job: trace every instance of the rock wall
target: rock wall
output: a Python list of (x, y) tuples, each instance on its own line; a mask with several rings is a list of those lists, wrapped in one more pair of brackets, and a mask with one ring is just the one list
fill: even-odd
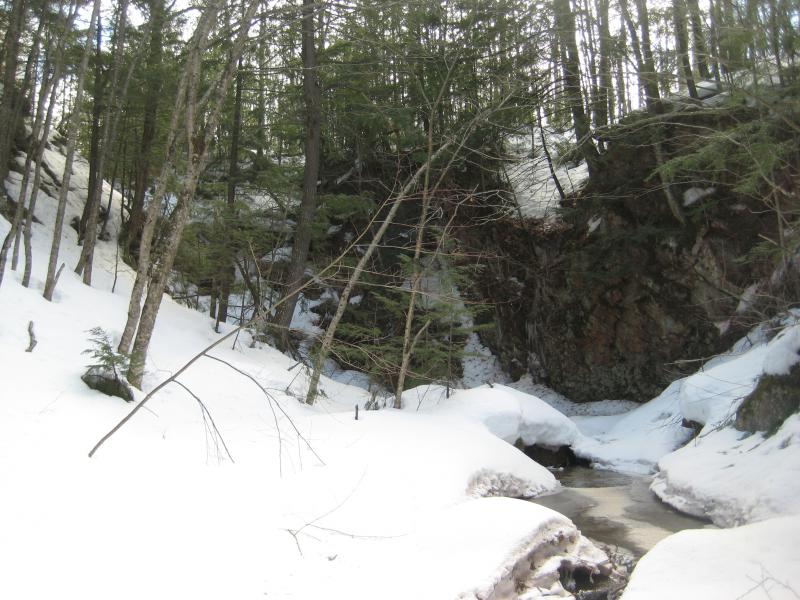
[[(495, 220), (479, 230), (465, 228), (461, 235), (462, 245), (485, 258), (472, 290), (475, 298), (493, 304), (494, 330), (481, 335), (514, 377), (526, 372), (576, 401), (625, 398), (644, 402), (681, 374), (696, 370), (697, 361), (724, 348), (750, 324), (737, 310), (748, 287), (769, 275), (771, 262), (743, 258), (766, 236), (773, 236), (774, 217), (757, 198), (739, 195), (723, 184), (704, 187), (675, 183), (669, 189), (685, 210), (685, 223), (680, 223), (669, 210), (663, 184), (654, 174), (657, 164), (652, 148), (652, 130), (631, 128), (630, 132), (612, 141), (603, 157), (599, 173), (580, 193), (567, 199), (559, 221)], [(686, 129), (672, 123), (669, 130), (659, 129), (667, 156), (679, 155), (684, 138), (704, 116), (684, 118)]]

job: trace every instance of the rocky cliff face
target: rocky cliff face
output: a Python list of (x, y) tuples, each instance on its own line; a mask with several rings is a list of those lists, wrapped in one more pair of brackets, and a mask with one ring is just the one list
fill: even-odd
[[(696, 361), (723, 348), (749, 324), (742, 309), (754, 282), (767, 278), (774, 268), (774, 259), (753, 257), (753, 250), (766, 238), (775, 239), (775, 217), (757, 194), (741, 194), (726, 180), (694, 182), (680, 179), (662, 180), (653, 174), (658, 165), (651, 144), (657, 135), (668, 159), (683, 155), (687, 136), (696, 136), (697, 125), (723, 127), (722, 118), (699, 110), (672, 115), (668, 126), (661, 124), (627, 128), (609, 142), (600, 173), (578, 194), (570, 198), (559, 221), (495, 221), (479, 232), (466, 229), (461, 242), (490, 256), (473, 289), (476, 296), (494, 305), (495, 330), (484, 337), (514, 376), (527, 372), (578, 402), (608, 398), (650, 399), (679, 374), (696, 369)], [(683, 223), (669, 209), (665, 192), (665, 180), (681, 207)]]

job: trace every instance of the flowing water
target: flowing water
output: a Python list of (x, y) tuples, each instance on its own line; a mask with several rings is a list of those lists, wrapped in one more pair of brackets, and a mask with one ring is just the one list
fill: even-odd
[(555, 474), (564, 487), (558, 493), (537, 498), (532, 501), (557, 511), (570, 518), (586, 537), (598, 542), (606, 548), (617, 549), (637, 560), (660, 540), (680, 530), (702, 528), (714, 528), (713, 524), (681, 514), (659, 500), (649, 489), (651, 477), (627, 475), (585, 467), (573, 466)]

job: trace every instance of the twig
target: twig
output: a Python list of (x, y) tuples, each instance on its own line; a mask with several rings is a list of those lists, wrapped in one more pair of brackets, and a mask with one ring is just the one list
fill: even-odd
[(204, 417), (204, 419), (207, 418), (211, 425), (215, 434), (221, 443), (228, 457), (233, 464), (235, 462), (213, 418), (205, 405), (202, 401), (193, 391), (180, 381), (174, 380), (173, 382), (181, 387), (185, 390), (196, 400), (200, 407)]
[(29, 345), (25, 352), (31, 353), (37, 344), (37, 340), (34, 333), (34, 323), (31, 319), (28, 326), (28, 332), (30, 340)]
[[(325, 463), (313, 448), (308, 440), (302, 434), (292, 419), (285, 410), (266, 389), (263, 385), (250, 374), (226, 361), (218, 357), (206, 354), (206, 358), (215, 360), (225, 365), (249, 379), (256, 385), (269, 400), (271, 409), (273, 402), (289, 422), (299, 438), (305, 443), (308, 448), (324, 467)], [(277, 417), (273, 408), (273, 413), (280, 441), (280, 429), (278, 425)]]

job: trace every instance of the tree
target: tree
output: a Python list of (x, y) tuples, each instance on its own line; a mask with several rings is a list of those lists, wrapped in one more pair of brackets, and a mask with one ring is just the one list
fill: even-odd
[[(200, 123), (197, 112), (201, 106), (198, 92), (201, 60), (210, 28), (220, 8), (218, 2), (206, 8), (198, 25), (198, 42), (187, 58), (186, 75), (186, 95), (187, 165), (182, 181), (182, 187), (170, 220), (170, 227), (162, 246), (158, 264), (150, 273), (146, 298), (140, 314), (136, 316), (138, 328), (131, 353), (131, 367), (128, 374), (129, 382), (141, 388), (145, 359), (153, 332), (165, 285), (177, 253), (180, 240), (189, 215), (189, 210), (201, 174), (206, 164), (210, 144), (217, 127), (224, 100), (233, 78), (246, 41), (249, 28), (260, 0), (251, 0), (239, 25), (239, 29), (223, 69), (215, 79), (208, 92), (208, 112), (204, 123)], [(142, 259), (140, 250), (140, 264)]]
[(298, 295), (297, 291), (304, 275), (311, 238), (311, 229), (316, 208), (317, 185), (320, 163), (320, 145), (321, 125), (320, 88), (317, 73), (315, 30), (315, 0), (303, 0), (302, 21), (303, 95), (306, 113), (305, 159), (302, 198), (299, 211), (297, 228), (294, 234), (291, 259), (285, 281), (284, 295), (286, 299), (279, 308), (273, 320), (277, 335), (276, 340), (279, 348), (285, 351), (288, 347), (289, 330)]
[(64, 218), (75, 153), (75, 147), (79, 124), (80, 107), (83, 97), (87, 69), (95, 31), (96, 21), (98, 17), (100, 8), (100, 0), (94, 0), (90, 24), (78, 73), (78, 80), (75, 98), (75, 106), (69, 122), (65, 163), (59, 196), (53, 235), (43, 296), (48, 302), (52, 300), (58, 276), (57, 269), (59, 252), (62, 235)]
[(591, 136), (590, 124), (584, 108), (578, 50), (575, 37), (576, 33), (574, 15), (570, 6), (569, 0), (553, 0), (553, 6), (559, 43), (562, 50), (561, 54), (566, 101), (571, 114), (578, 148), (588, 167), (590, 174), (595, 171), (598, 158), (598, 153)]

